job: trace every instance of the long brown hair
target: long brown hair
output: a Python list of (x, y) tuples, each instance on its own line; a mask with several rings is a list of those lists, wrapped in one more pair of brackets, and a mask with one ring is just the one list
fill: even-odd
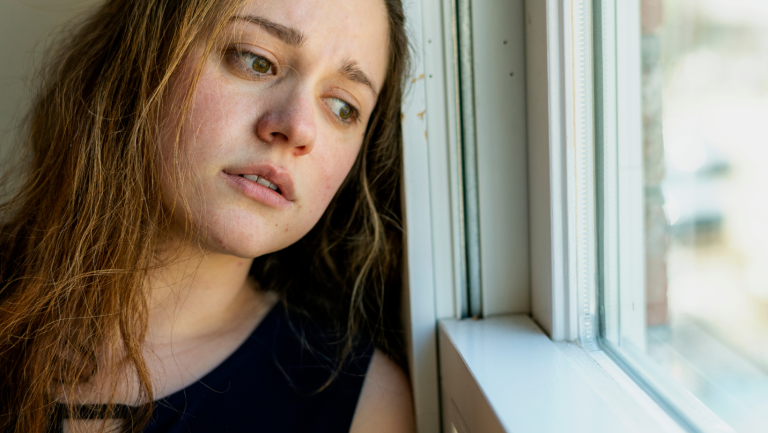
[[(141, 350), (147, 328), (148, 290), (145, 280), (148, 271), (158, 265), (155, 254), (170, 221), (160, 198), (157, 139), (174, 78), (195, 43), (207, 42), (204, 59), (213, 48), (215, 39), (244, 0), (109, 0), (80, 23), (49, 56), (27, 121), (20, 168), (8, 176), (23, 176), (0, 209), (0, 432), (46, 432), (54, 400), (52, 389), (59, 387), (72, 392), (96, 374), (102, 356), (132, 365), (140, 384), (139, 399), (148, 405), (142, 422), (147, 422), (153, 398), (152, 384)], [(264, 288), (277, 291), (292, 311), (335, 326), (339, 333), (339, 354), (346, 357), (355, 339), (365, 335), (398, 360), (403, 360), (398, 320), (401, 270), (400, 184), (401, 166), (400, 106), (408, 63), (408, 51), (401, 0), (384, 0), (390, 17), (389, 68), (356, 163), (317, 226), (293, 247), (256, 259), (250, 272)], [(185, 100), (185, 108), (193, 96), (195, 78)]]

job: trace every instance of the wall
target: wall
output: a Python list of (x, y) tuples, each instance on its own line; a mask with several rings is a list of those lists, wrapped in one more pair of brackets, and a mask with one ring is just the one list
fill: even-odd
[(84, 14), (102, 0), (0, 0), (0, 157), (4, 162), (11, 144), (19, 138), (20, 124), (28, 108), (34, 81), (36, 66), (47, 60), (44, 55), (45, 47), (55, 40), (56, 35), (60, 33), (66, 23)]

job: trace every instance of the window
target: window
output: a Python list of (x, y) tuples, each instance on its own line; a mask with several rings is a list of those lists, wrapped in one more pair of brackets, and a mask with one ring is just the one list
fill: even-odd
[(768, 226), (765, 166), (766, 138), (761, 128), (768, 113), (768, 8), (763, 2), (720, 0), (643, 0), (637, 9), (628, 10), (625, 2), (595, 0), (595, 121), (597, 233), (596, 259), (599, 335), (602, 346), (686, 427), (704, 432), (725, 424), (740, 432), (763, 432), (768, 421), (768, 273), (765, 242)]

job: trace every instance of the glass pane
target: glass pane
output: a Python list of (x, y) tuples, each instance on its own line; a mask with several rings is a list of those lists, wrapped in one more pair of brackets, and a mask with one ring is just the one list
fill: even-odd
[(768, 0), (642, 0), (643, 117), (645, 168), (645, 198), (647, 355), (738, 432), (768, 432), (768, 132)]

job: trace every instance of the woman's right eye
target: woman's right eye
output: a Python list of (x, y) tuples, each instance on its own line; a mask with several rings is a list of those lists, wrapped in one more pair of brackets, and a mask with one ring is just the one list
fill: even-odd
[(262, 57), (250, 52), (236, 52), (237, 56), (248, 69), (253, 71), (259, 74), (272, 75), (274, 74), (272, 62)]

